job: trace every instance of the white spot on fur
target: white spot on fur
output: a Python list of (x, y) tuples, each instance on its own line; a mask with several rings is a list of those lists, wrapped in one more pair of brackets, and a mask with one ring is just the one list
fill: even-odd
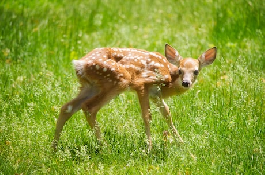
[(64, 111), (67, 113), (71, 113), (73, 108), (73, 107), (74, 106), (70, 105), (66, 107), (68, 108)]
[(103, 69), (103, 72), (106, 72), (107, 70), (107, 68), (105, 66)]
[(164, 67), (164, 65), (159, 63), (155, 63), (154, 66), (160, 67)]
[(149, 77), (148, 76), (148, 75), (145, 71), (143, 74), (142, 72), (142, 77), (145, 78)]
[(92, 64), (92, 60), (88, 60), (87, 63), (88, 64)]
[(150, 64), (150, 65), (154, 65), (155, 63), (153, 60)]
[(96, 65), (96, 69), (99, 70), (100, 68), (100, 66), (98, 65)]
[(154, 76), (149, 76), (150, 79), (156, 79), (156, 77)]
[(130, 65), (130, 66), (132, 69), (136, 69), (138, 68), (134, 65)]
[(159, 56), (152, 52), (149, 54), (155, 57), (159, 57)]
[(145, 60), (141, 60), (141, 63), (145, 65), (146, 63), (146, 61)]

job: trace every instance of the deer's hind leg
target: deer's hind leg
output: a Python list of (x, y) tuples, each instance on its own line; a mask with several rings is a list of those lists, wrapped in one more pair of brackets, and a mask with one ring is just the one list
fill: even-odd
[(82, 104), (82, 110), (83, 110), (86, 117), (86, 119), (91, 128), (95, 131), (95, 134), (98, 141), (100, 142), (102, 141), (101, 136), (100, 128), (96, 120), (96, 116), (99, 110), (112, 99), (116, 96), (121, 92), (124, 90), (117, 87), (113, 86), (106, 89), (102, 89), (100, 93), (93, 97), (94, 98), (89, 99)]
[(83, 102), (91, 98), (97, 94), (96, 89), (95, 89), (92, 87), (88, 88), (82, 88), (78, 96), (72, 100), (68, 102), (61, 107), (61, 109), (58, 120), (57, 121), (55, 133), (54, 138), (54, 140), (52, 144), (52, 147), (56, 150), (60, 135), (64, 125), (65, 125), (66, 121), (70, 119), (72, 115), (81, 109), (81, 106)]

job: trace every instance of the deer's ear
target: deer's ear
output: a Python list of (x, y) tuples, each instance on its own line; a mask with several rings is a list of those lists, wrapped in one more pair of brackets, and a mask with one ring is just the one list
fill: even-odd
[(217, 52), (217, 48), (215, 47), (214, 47), (210, 49), (205, 52), (198, 58), (201, 68), (210, 64), (212, 64), (216, 57)]
[(165, 44), (165, 55), (168, 60), (171, 64), (173, 64), (177, 66), (179, 66), (180, 60), (183, 58), (179, 55), (178, 51), (168, 44)]

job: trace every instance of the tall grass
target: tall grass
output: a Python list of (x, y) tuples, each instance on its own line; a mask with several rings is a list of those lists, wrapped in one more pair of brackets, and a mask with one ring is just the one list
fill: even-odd
[[(264, 112), (265, 108), (264, 101), (265, 66), (264, 51), (264, 17), (265, 5), (263, 1), (246, 0), (232, 1), (175, 1), (171, 0), (159, 1), (146, 0), (120, 1), (97, 0), (79, 1), (34, 1), (0, 1), (0, 103), (0, 174), (264, 174)], [(87, 124), (81, 111), (74, 115), (67, 123), (63, 131), (58, 152), (53, 153), (50, 148), (58, 115), (61, 105), (75, 96), (78, 91), (78, 84), (70, 61), (79, 58), (96, 47), (132, 47), (164, 53), (164, 43), (169, 43), (178, 49), (181, 55), (196, 57), (213, 45), (218, 46), (218, 56), (214, 64), (204, 69), (200, 74), (198, 82), (192, 90), (181, 96), (171, 98), (166, 100), (170, 107), (174, 122), (185, 142), (183, 146), (171, 141), (172, 135), (165, 139), (162, 132), (169, 129), (156, 108), (152, 106), (153, 121), (150, 126), (155, 147), (150, 155), (146, 151), (146, 140), (138, 102), (134, 94), (130, 92), (118, 96), (99, 112), (98, 119), (104, 136), (105, 144), (100, 147), (97, 143), (93, 133)], [(190, 154), (197, 156), (195, 160)]]

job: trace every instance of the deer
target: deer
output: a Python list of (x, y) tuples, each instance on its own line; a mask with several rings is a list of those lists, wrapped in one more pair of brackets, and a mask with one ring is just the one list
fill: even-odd
[(149, 52), (144, 50), (132, 48), (97, 48), (93, 50), (79, 60), (73, 60), (73, 64), (78, 78), (81, 85), (79, 94), (73, 99), (62, 106), (57, 121), (52, 147), (56, 150), (58, 145), (59, 138), (66, 122), (73, 114), (82, 109), (88, 123), (93, 130), (97, 140), (101, 143), (102, 139), (99, 125), (96, 119), (97, 114), (100, 109), (119, 94), (128, 89), (136, 92), (139, 102), (141, 110), (141, 114), (145, 128), (145, 133), (147, 137), (147, 146), (149, 151), (152, 150), (152, 140), (150, 130), (150, 121), (152, 120), (149, 100), (151, 99), (159, 109), (176, 141), (184, 143), (183, 139), (178, 132), (172, 121), (172, 117), (168, 106), (164, 100), (169, 97), (183, 94), (191, 88), (195, 82), (202, 68), (213, 63), (216, 57), (217, 51), (216, 47), (209, 49), (199, 56), (197, 60), (189, 57), (183, 58), (176, 49), (165, 43), (165, 56), (157, 52)]

